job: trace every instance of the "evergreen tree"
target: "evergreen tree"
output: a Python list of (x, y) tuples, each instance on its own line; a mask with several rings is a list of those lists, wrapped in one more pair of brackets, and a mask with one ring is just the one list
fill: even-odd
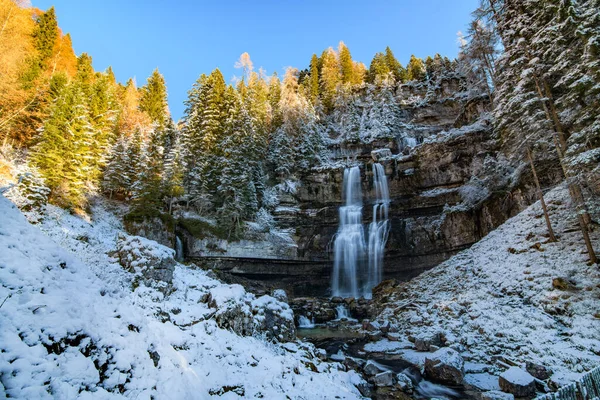
[(147, 84), (140, 89), (141, 94), (139, 102), (139, 106), (140, 110), (148, 114), (152, 123), (156, 124), (160, 129), (164, 129), (168, 123), (169, 117), (167, 98), (167, 89), (163, 75), (156, 68), (147, 80)]
[(338, 85), (341, 81), (341, 74), (339, 69), (337, 56), (335, 52), (332, 48), (329, 48), (321, 55), (320, 88), (321, 97), (326, 113), (330, 112), (333, 108), (334, 104), (335, 95)]
[(67, 207), (76, 208), (85, 206), (85, 197), (86, 187), (91, 184), (96, 172), (94, 166), (96, 161), (91, 149), (94, 143), (94, 134), (87, 107), (85, 94), (79, 82), (74, 82), (63, 89), (50, 110), (50, 114), (42, 129), (39, 142), (34, 149), (33, 161), (45, 179), (51, 191), (51, 197), (57, 204)]
[(281, 114), (279, 108), (279, 104), (281, 97), (281, 83), (276, 73), (274, 73), (271, 77), (269, 81), (269, 85), (268, 100), (269, 104), (268, 125), (268, 129), (269, 133), (273, 132), (280, 126), (281, 122)]
[(413, 55), (412, 54), (407, 67), (407, 80), (415, 80), (420, 81), (425, 79), (427, 75), (426, 76), (426, 71), (425, 66), (422, 59), (418, 58)]
[(355, 80), (353, 75), (354, 71), (354, 67), (351, 55), (349, 50), (347, 46), (340, 40), (338, 47), (339, 60), (341, 77), (341, 82), (345, 84), (349, 83), (353, 83)]
[(391, 71), (384, 54), (380, 52), (375, 54), (372, 60), (369, 68), (368, 79), (370, 83), (380, 83), (388, 80), (390, 75)]
[(309, 97), (313, 105), (316, 104), (319, 97), (319, 60), (315, 53), (313, 55), (310, 64), (310, 69), (308, 81), (308, 91)]
[(392, 74), (396, 83), (402, 83), (406, 82), (407, 78), (407, 73), (401, 63), (397, 60), (389, 46), (385, 50), (385, 62), (389, 70)]

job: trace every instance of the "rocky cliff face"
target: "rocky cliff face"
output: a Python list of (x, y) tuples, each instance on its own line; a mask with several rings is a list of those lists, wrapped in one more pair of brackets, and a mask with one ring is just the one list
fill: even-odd
[[(376, 138), (368, 143), (339, 141), (330, 147), (334, 158), (331, 164), (310, 171), (300, 177), (294, 190), (280, 194), (280, 205), (274, 214), (280, 228), (291, 230), (295, 246), (282, 253), (271, 249), (266, 257), (260, 249), (246, 250), (245, 260), (239, 259), (240, 255), (221, 251), (219, 260), (210, 259), (211, 265), (236, 275), (269, 281), (274, 286), (284, 287), (291, 295), (326, 294), (333, 259), (332, 243), (339, 224), (338, 209), (341, 202), (344, 165), (360, 165), (364, 200), (363, 219), (366, 226), (372, 218), (371, 204), (374, 198), (371, 163), (378, 161), (384, 166), (390, 190), (390, 210), (391, 232), (385, 251), (384, 272), (386, 278), (408, 279), (439, 263), (476, 242), (497, 226), (535, 200), (535, 193), (529, 169), (519, 161), (507, 157), (486, 116), (487, 96), (470, 96), (461, 92), (459, 80), (448, 80), (435, 90), (419, 85), (403, 86), (398, 90), (397, 99), (402, 106), (400, 123), (397, 131), (387, 137)], [(560, 180), (560, 171), (550, 166), (542, 177), (545, 186)], [(187, 245), (192, 257), (202, 257), (203, 252), (198, 243)]]

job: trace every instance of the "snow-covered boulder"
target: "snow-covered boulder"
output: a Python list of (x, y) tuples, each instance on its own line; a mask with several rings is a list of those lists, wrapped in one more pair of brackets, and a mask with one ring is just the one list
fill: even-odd
[(484, 400), (514, 400), (514, 396), (512, 394), (499, 391), (488, 391), (481, 394), (481, 399)]
[(536, 391), (535, 380), (528, 372), (518, 367), (511, 367), (499, 376), (499, 386), (503, 392), (510, 393), (517, 397), (528, 397), (534, 395)]
[(252, 302), (252, 309), (254, 317), (255, 328), (260, 332), (265, 334), (267, 338), (273, 340), (281, 342), (285, 342), (294, 340), (296, 335), (293, 312), (288, 304), (268, 295), (263, 295)]
[(414, 345), (417, 351), (421, 351), (426, 352), (431, 351), (431, 346), (435, 346), (437, 347), (441, 346), (441, 337), (440, 333), (424, 333), (415, 337)]
[(377, 364), (371, 360), (368, 360), (363, 369), (363, 372), (368, 376), (374, 376), (383, 371), (378, 364)]
[(138, 236), (133, 236), (119, 235), (116, 244), (116, 250), (114, 254), (118, 259), (120, 264), (127, 270), (139, 276), (147, 286), (153, 286), (158, 282), (163, 282), (171, 285), (176, 264), (175, 257), (175, 251), (154, 241)]
[(295, 340), (295, 329), (293, 312), (287, 303), (282, 302), (268, 295), (256, 298), (245, 290), (241, 285), (233, 285), (223, 285), (210, 290), (207, 300), (209, 307), (216, 309), (213, 317), (219, 327), (230, 330), (242, 336), (263, 335), (268, 339), (280, 342)]
[(464, 361), (457, 351), (450, 348), (443, 348), (438, 350), (429, 357), (426, 358), (424, 366), (425, 370), (425, 375), (432, 380), (452, 385), (460, 385), (464, 378)]
[(406, 374), (402, 373), (398, 373), (396, 376), (396, 380), (397, 382), (396, 384), (399, 389), (407, 392), (412, 391), (413, 387), (413, 384), (411, 379)]
[(393, 373), (390, 371), (386, 371), (378, 374), (374, 376), (373, 381), (373, 382), (377, 387), (392, 386), (393, 384)]

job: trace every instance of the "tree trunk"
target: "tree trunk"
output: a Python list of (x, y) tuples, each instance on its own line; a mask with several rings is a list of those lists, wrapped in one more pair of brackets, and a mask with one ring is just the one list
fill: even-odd
[(539, 198), (540, 200), (546, 223), (549, 235), (550, 242), (556, 242), (557, 240), (554, 233), (551, 223), (544, 197), (538, 178), (529, 147), (527, 149), (527, 154), (528, 158), (532, 171)]

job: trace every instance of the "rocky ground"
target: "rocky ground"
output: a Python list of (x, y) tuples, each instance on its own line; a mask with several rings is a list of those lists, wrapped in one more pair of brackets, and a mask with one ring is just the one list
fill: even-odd
[[(376, 288), (373, 302), (377, 308), (373, 320), (362, 325), (370, 342), (363, 347), (364, 357), (405, 361), (416, 367), (429, 380), (451, 386), (463, 385), (467, 390), (475, 389), (489, 399), (527, 397), (571, 382), (600, 363), (600, 271), (597, 265), (589, 265), (588, 258), (565, 188), (557, 188), (546, 195), (553, 225), (559, 241), (553, 244), (548, 241), (544, 219), (538, 202), (508, 221), (475, 245), (409, 282), (386, 281)], [(391, 388), (399, 389), (405, 379), (400, 375), (389, 382)], [(600, 233), (597, 228), (592, 237), (595, 247), (600, 249)], [(402, 392), (420, 396), (419, 392), (406, 387)], [(376, 373), (370, 381), (375, 384)]]

